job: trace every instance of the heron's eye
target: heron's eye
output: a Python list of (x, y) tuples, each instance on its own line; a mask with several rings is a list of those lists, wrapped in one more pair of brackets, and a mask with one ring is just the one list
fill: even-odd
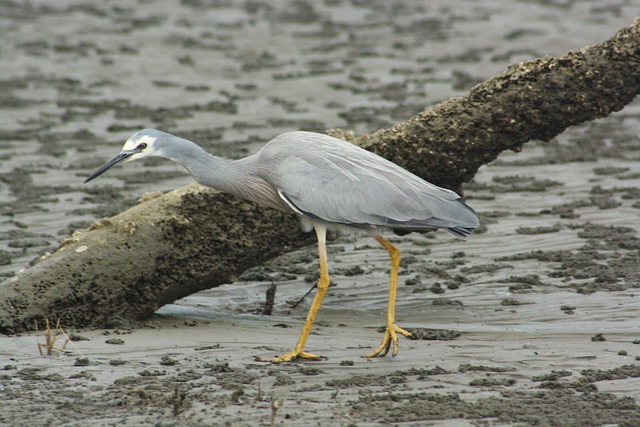
[(140, 150), (143, 150), (147, 148), (147, 143), (141, 143), (136, 147)]

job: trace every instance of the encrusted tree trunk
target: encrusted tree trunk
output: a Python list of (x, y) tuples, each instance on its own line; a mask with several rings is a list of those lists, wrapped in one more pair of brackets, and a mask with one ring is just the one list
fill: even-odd
[[(35, 320), (60, 318), (65, 326), (86, 327), (146, 318), (163, 305), (195, 292), (231, 282), (243, 270), (313, 241), (313, 235), (302, 233), (294, 216), (267, 209), (194, 184), (144, 202), (110, 219), (99, 222), (83, 233), (66, 240), (56, 253), (15, 277), (0, 284), (0, 333), (14, 333), (33, 328)], [(518, 150), (529, 140), (549, 140), (572, 125), (606, 116), (630, 103), (640, 91), (640, 19), (623, 29), (612, 38), (600, 44), (573, 51), (562, 57), (543, 58), (514, 65), (499, 75), (476, 86), (466, 96), (446, 101), (395, 126), (359, 138), (338, 130), (329, 133), (352, 141), (385, 157), (438, 185), (458, 190), (461, 184), (471, 179), (480, 166), (493, 160), (504, 150)]]

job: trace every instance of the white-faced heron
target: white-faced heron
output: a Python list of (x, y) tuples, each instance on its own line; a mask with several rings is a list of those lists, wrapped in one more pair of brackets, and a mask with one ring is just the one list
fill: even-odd
[(294, 350), (268, 361), (279, 363), (300, 358), (317, 360), (322, 358), (304, 351), (305, 344), (330, 282), (327, 265), (326, 244), (326, 230), (331, 229), (370, 233), (389, 253), (391, 260), (390, 284), (385, 334), (381, 345), (374, 351), (362, 357), (385, 356), (393, 344), (393, 357), (398, 353), (398, 333), (408, 337), (412, 334), (395, 325), (395, 311), (398, 271), (400, 260), (400, 250), (380, 235), (381, 231), (388, 228), (442, 228), (457, 236), (466, 237), (480, 224), (474, 210), (465, 204), (455, 192), (435, 186), (382, 157), (342, 140), (322, 134), (301, 131), (284, 133), (274, 138), (255, 154), (239, 160), (229, 160), (210, 155), (193, 142), (153, 129), (146, 129), (136, 133), (128, 139), (120, 153), (89, 176), (85, 182), (92, 180), (117, 164), (150, 156), (158, 156), (170, 159), (185, 167), (197, 182), (267, 206), (298, 215), (306, 229), (314, 228), (317, 235), (320, 265), (320, 275), (315, 296), (299, 339)]

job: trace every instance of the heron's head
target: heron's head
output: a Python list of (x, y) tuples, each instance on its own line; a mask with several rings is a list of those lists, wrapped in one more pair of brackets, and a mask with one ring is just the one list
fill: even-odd
[(149, 156), (163, 156), (161, 145), (161, 141), (166, 137), (170, 135), (158, 130), (152, 129), (144, 129), (131, 136), (125, 143), (120, 153), (93, 172), (85, 181), (86, 183), (96, 178), (117, 164), (139, 159)]

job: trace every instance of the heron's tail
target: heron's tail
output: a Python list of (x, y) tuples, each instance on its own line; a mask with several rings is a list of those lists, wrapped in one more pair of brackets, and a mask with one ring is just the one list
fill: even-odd
[(465, 238), (471, 234), (472, 234), (476, 227), (467, 227), (457, 226), (459, 227), (454, 227), (446, 228), (446, 230), (455, 235), (459, 237), (461, 237)]

